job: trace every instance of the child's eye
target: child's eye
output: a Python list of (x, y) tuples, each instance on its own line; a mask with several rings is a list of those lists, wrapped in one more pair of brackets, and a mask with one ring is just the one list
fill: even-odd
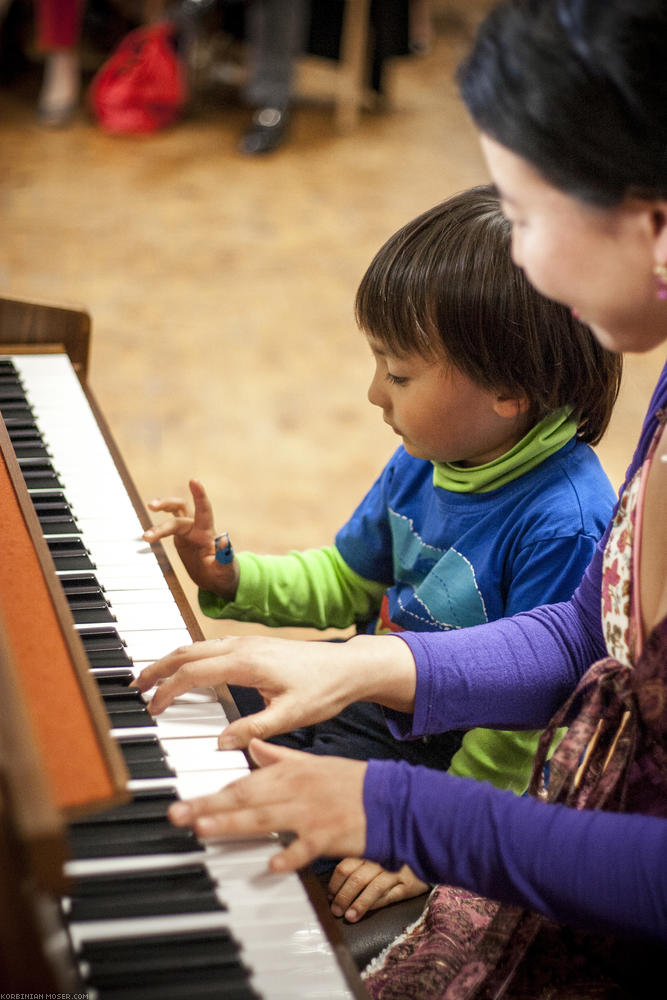
[(388, 371), (385, 376), (387, 380), (393, 384), (401, 386), (407, 384), (409, 380), (407, 377), (394, 375)]

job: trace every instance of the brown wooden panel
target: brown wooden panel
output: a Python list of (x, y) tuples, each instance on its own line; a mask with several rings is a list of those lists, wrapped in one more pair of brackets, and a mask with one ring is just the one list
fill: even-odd
[(80, 378), (85, 379), (88, 373), (91, 323), (89, 314), (83, 310), (35, 302), (29, 302), (0, 296), (0, 345), (11, 354), (13, 346), (26, 345), (61, 345), (70, 358)]
[(71, 817), (94, 807), (110, 805), (127, 797), (124, 790), (128, 777), (118, 746), (109, 736), (108, 718), (89, 670), (87, 661), (27, 491), (4, 425), (0, 419), (0, 515), (3, 524), (2, 557), (0, 561), (0, 600), (10, 652), (14, 660), (38, 746), (57, 805)]

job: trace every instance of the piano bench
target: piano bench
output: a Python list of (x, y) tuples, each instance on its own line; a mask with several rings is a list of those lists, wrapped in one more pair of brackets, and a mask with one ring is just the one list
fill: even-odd
[[(343, 918), (333, 918), (337, 927), (359, 970), (363, 971), (369, 962), (378, 955), (409, 926), (420, 917), (429, 896), (430, 890), (417, 897), (396, 903), (368, 913), (357, 923), (349, 923)], [(329, 877), (320, 879), (325, 893)]]

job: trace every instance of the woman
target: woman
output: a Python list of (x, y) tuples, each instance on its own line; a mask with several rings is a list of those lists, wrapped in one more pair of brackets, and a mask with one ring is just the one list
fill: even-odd
[[(178, 651), (147, 670), (140, 686), (168, 677), (153, 702), (157, 711), (192, 684), (227, 681), (260, 687), (267, 710), (227, 728), (220, 743), (229, 746), (328, 717), (356, 698), (384, 703), (391, 728), (404, 737), (474, 725), (514, 728), (570, 725), (546, 775), (536, 766), (531, 798), (517, 798), (488, 786), (391, 762), (314, 759), (255, 741), (250, 749), (265, 768), (218, 794), (174, 808), (172, 818), (208, 834), (292, 828), (298, 839), (273, 859), (274, 870), (296, 867), (319, 854), (360, 853), (390, 867), (406, 862), (425, 880), (459, 886), (448, 899), (434, 899), (421, 926), (367, 980), (373, 995), (384, 997), (524, 996), (617, 997), (649, 994), (667, 941), (667, 437), (661, 433), (667, 410), (667, 368), (658, 383), (613, 521), (572, 601), (459, 632), (356, 638), (338, 646), (231, 638)], [(484, 153), (513, 227), (513, 256), (540, 291), (569, 305), (593, 327), (602, 344), (617, 351), (645, 351), (667, 340), (667, 10), (659, 0), (519, 0), (502, 4), (486, 20), (460, 76), (463, 96), (481, 130)]]

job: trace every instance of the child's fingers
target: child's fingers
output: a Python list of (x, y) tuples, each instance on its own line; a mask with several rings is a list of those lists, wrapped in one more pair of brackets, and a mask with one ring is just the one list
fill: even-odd
[(345, 858), (337, 864), (331, 876), (327, 887), (328, 893), (331, 898), (335, 897), (350, 877), (356, 871), (366, 863), (364, 859), (356, 858)]
[(150, 510), (158, 512), (165, 512), (173, 514), (177, 516), (187, 516), (188, 512), (186, 502), (182, 497), (168, 497), (166, 498), (158, 498), (148, 501), (147, 505)]
[(172, 516), (159, 524), (153, 526), (145, 531), (143, 537), (146, 541), (153, 542), (166, 537), (177, 536), (181, 537), (189, 534), (193, 527), (193, 522), (192, 518), (184, 516)]
[(197, 529), (215, 534), (214, 529), (214, 517), (212, 507), (209, 499), (204, 487), (200, 481), (192, 479), (189, 484), (194, 506), (194, 523)]
[(381, 866), (373, 862), (364, 860), (351, 872), (335, 894), (331, 904), (332, 911), (336, 916), (347, 915), (347, 910), (353, 903), (355, 907), (360, 904), (359, 915), (366, 911), (385, 891), (385, 884), (379, 881), (385, 873)]
[(405, 898), (405, 887), (397, 874), (381, 870), (356, 897), (344, 911), (345, 919), (352, 923), (361, 919), (369, 910), (378, 909), (400, 899)]

